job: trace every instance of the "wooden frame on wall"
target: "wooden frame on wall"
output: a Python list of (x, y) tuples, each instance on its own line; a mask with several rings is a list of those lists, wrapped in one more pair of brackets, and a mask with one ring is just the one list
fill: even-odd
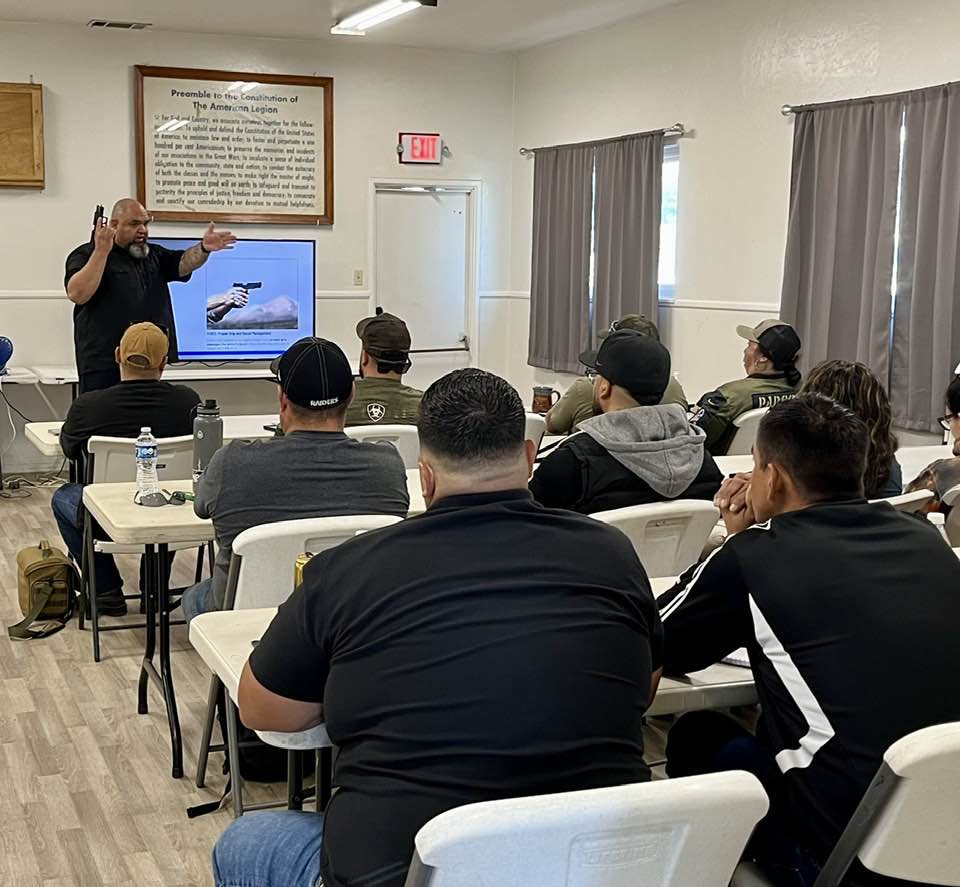
[(45, 176), (42, 89), (42, 84), (0, 82), (0, 187), (36, 188), (41, 189), (45, 187)]
[(333, 78), (137, 65), (135, 69), (135, 114), (138, 199), (157, 220), (333, 225), (334, 214), (333, 115)]

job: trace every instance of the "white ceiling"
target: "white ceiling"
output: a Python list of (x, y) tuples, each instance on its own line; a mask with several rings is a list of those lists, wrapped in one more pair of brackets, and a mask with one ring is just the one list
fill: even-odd
[(438, 8), (423, 8), (373, 30), (364, 38), (330, 37), (329, 28), (339, 18), (370, 4), (374, 0), (272, 0), (268, 3), (246, 0), (224, 3), (189, 0), (164, 0), (158, 3), (135, 3), (125, 0), (0, 0), (0, 20), (84, 24), (92, 18), (151, 22), (155, 28), (206, 33), (349, 40), (373, 43), (494, 52), (523, 49), (584, 31), (596, 29), (681, 0), (439, 0)]

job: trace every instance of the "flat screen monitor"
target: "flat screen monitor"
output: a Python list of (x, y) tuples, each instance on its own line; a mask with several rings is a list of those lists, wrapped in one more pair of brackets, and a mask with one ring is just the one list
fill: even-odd
[[(180, 361), (231, 361), (272, 359), (281, 354), (296, 340), (315, 333), (315, 242), (311, 240), (275, 240), (249, 239), (238, 240), (234, 249), (217, 252), (185, 283), (173, 282), (170, 286)], [(195, 244), (197, 239), (175, 238), (153, 238), (153, 242), (172, 249), (185, 249)]]

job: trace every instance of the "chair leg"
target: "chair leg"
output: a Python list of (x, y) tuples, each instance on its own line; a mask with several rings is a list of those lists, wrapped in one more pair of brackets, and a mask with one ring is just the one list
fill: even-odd
[(214, 541), (207, 542), (207, 557), (209, 574), (212, 578), (214, 569), (215, 558)]
[(216, 718), (216, 706), (222, 683), (216, 675), (212, 675), (208, 694), (207, 709), (203, 732), (201, 738), (196, 777), (196, 785), (199, 789), (205, 786), (205, 777), (211, 742), (214, 722)]
[(226, 705), (227, 741), (230, 770), (231, 790), (234, 814), (235, 818), (243, 815), (242, 787), (242, 779), (240, 771), (238, 727), (238, 716), (236, 707), (227, 692), (225, 695)]
[(78, 630), (84, 630), (88, 597), (88, 590), (87, 586), (88, 578), (88, 573), (91, 567), (89, 560), (87, 544), (87, 519), (85, 516), (84, 525), (83, 540), (81, 550), (80, 576), (79, 591), (80, 604), (78, 615)]
[(197, 549), (197, 556), (195, 572), (194, 584), (201, 582), (203, 571), (203, 565), (205, 550), (205, 546), (202, 546)]

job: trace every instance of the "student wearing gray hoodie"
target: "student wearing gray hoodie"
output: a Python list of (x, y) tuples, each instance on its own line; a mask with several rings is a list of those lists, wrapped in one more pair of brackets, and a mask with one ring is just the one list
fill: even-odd
[(608, 335), (597, 351), (583, 353), (579, 359), (594, 373), (594, 400), (599, 415), (582, 423), (579, 430), (543, 460), (528, 485), (535, 499), (547, 507), (566, 508), (586, 514), (633, 505), (680, 499), (713, 499), (722, 481), (722, 474), (705, 448), (706, 434), (689, 423), (685, 409), (678, 405), (660, 403), (670, 379), (671, 356), (665, 347), (653, 339), (628, 329)]

